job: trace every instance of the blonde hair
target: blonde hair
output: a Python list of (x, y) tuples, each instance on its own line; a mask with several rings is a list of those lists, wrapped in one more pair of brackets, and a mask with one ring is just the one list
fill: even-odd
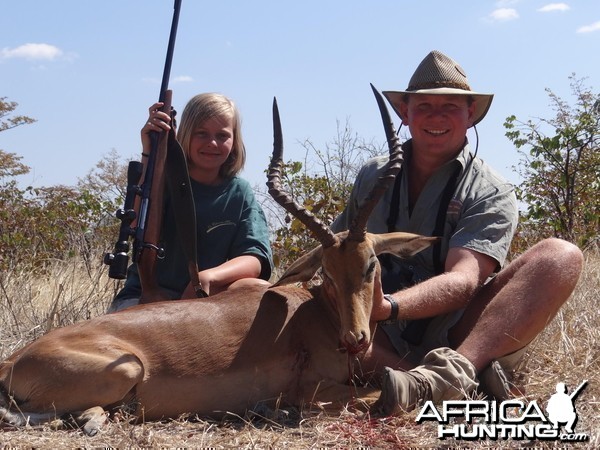
[(190, 159), (189, 150), (191, 138), (195, 130), (206, 121), (214, 117), (224, 117), (231, 118), (233, 125), (233, 146), (230, 155), (224, 164), (219, 168), (219, 175), (224, 178), (230, 178), (238, 174), (243, 168), (245, 164), (246, 154), (241, 132), (241, 118), (236, 106), (232, 100), (221, 94), (215, 93), (205, 93), (194, 96), (190, 99), (185, 107), (178, 125), (177, 138), (188, 160)]

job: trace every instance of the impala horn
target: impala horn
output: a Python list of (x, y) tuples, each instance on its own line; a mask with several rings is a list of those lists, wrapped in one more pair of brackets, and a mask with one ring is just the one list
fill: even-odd
[(282, 189), (281, 176), (283, 164), (283, 140), (281, 123), (276, 98), (274, 98), (273, 105), (273, 116), (274, 142), (273, 153), (267, 176), (268, 180), (267, 185), (269, 193), (279, 205), (299, 220), (312, 232), (315, 237), (321, 244), (323, 248), (331, 247), (339, 242), (338, 238), (329, 227), (325, 225), (308, 210), (294, 201), (291, 196)]
[(401, 168), (403, 159), (403, 154), (401, 144), (397, 136), (396, 131), (382, 95), (370, 84), (376, 98), (379, 108), (388, 144), (390, 156), (382, 174), (378, 179), (371, 191), (357, 212), (349, 228), (349, 233), (348, 238), (359, 242), (365, 240), (367, 225), (367, 221), (372, 211), (386, 190), (390, 187)]

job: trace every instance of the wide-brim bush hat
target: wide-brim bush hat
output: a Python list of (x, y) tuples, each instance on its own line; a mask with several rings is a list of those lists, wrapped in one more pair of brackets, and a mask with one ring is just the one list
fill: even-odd
[(405, 100), (406, 95), (420, 94), (447, 95), (464, 95), (471, 96), (475, 101), (475, 105), (473, 125), (479, 123), (486, 115), (491, 105), (493, 98), (493, 94), (484, 94), (473, 91), (468, 82), (466, 74), (462, 67), (455, 61), (441, 52), (434, 50), (429, 53), (418, 66), (409, 82), (408, 88), (404, 91), (383, 91), (383, 94), (388, 100), (398, 115), (400, 115), (400, 106)]

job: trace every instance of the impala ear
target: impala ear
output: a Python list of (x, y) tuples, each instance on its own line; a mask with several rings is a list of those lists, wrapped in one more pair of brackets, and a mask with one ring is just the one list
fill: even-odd
[(291, 264), (285, 272), (274, 285), (275, 286), (283, 285), (298, 282), (309, 281), (314, 275), (321, 265), (322, 255), (322, 247), (320, 244), (319, 246), (307, 253)]
[(427, 237), (410, 233), (400, 232), (383, 234), (370, 234), (369, 236), (373, 244), (374, 251), (377, 255), (385, 253), (389, 253), (401, 258), (408, 258), (436, 243), (441, 239), (438, 237)]

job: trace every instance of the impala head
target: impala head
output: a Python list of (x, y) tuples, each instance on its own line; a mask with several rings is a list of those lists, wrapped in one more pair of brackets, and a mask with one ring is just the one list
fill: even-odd
[(371, 86), (376, 97), (382, 117), (390, 152), (389, 161), (366, 200), (361, 206), (348, 230), (336, 234), (312, 214), (296, 202), (282, 189), (281, 174), (283, 163), (283, 142), (281, 126), (276, 100), (273, 105), (274, 137), (274, 150), (269, 168), (267, 186), (272, 197), (310, 230), (321, 245), (306, 254), (291, 265), (278, 281), (278, 285), (310, 280), (317, 270), (322, 266), (323, 278), (322, 293), (337, 312), (340, 325), (340, 342), (352, 354), (366, 349), (370, 344), (374, 327), (370, 326), (375, 276), (379, 276), (380, 267), (377, 257), (380, 253), (391, 253), (401, 257), (413, 255), (433, 244), (438, 238), (429, 238), (407, 233), (369, 234), (366, 230), (368, 217), (385, 191), (389, 188), (401, 167), (402, 159), (402, 149), (383, 98), (375, 88)]

